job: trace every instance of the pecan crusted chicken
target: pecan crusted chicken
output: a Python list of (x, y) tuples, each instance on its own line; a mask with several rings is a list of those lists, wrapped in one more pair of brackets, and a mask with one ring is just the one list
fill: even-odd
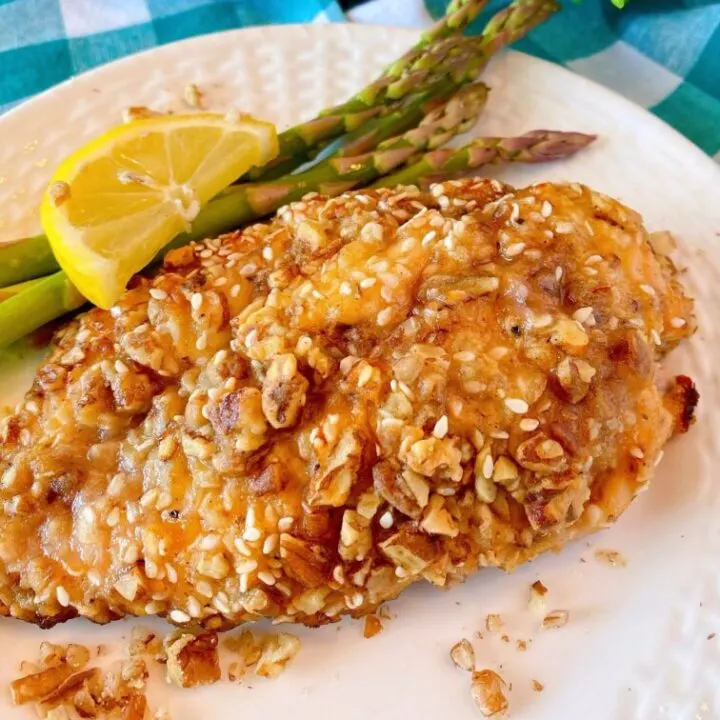
[(659, 381), (659, 360), (695, 330), (692, 302), (684, 295), (670, 259), (653, 247), (638, 215), (616, 201), (578, 185), (537, 184), (519, 191), (493, 180), (470, 179), (436, 185), (427, 194), (412, 187), (351, 192), (330, 200), (316, 194), (281, 210), (273, 222), (174, 251), (154, 278), (139, 278), (111, 311), (91, 310), (61, 329), (25, 400), (0, 424), (0, 608), (3, 613), (47, 626), (77, 615), (102, 623), (127, 615), (163, 615), (176, 624), (223, 628), (262, 617), (319, 625), (345, 614), (363, 615), (420, 579), (444, 587), (483, 566), (511, 567), (615, 520), (647, 482), (667, 440), (690, 424), (697, 394), (689, 378)]

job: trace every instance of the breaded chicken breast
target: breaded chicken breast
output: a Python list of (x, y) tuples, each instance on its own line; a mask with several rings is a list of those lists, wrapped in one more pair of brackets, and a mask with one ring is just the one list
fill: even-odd
[(347, 613), (361, 616), (422, 579), (443, 587), (487, 565), (507, 569), (614, 521), (646, 485), (667, 441), (690, 424), (697, 394), (689, 378), (659, 382), (660, 358), (695, 330), (692, 303), (683, 293), (670, 260), (653, 250), (639, 215), (613, 200), (579, 185), (537, 184), (519, 191), (490, 179), (469, 179), (434, 185), (428, 193), (409, 187), (352, 192), (330, 199), (314, 194), (280, 211), (272, 222), (172, 252), (154, 278), (139, 278), (111, 311), (90, 310), (61, 329), (24, 402), (1, 422), (0, 499), (0, 603), (3, 613), (47, 626), (77, 615), (102, 623), (127, 615), (162, 615), (177, 624), (222, 628), (263, 617), (320, 625)]

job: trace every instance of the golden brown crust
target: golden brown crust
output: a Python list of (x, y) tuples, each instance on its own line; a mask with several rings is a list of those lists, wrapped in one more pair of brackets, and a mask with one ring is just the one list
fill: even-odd
[(92, 310), (63, 328), (24, 402), (0, 427), (0, 602), (13, 616), (47, 625), (77, 614), (102, 623), (124, 615), (160, 614), (176, 623), (221, 628), (264, 616), (319, 625), (346, 613), (363, 616), (421, 578), (442, 586), (488, 564), (508, 568), (615, 519), (644, 485), (678, 418), (686, 426), (695, 397), (686, 385), (681, 401), (667, 401), (657, 386), (658, 361), (694, 330), (692, 303), (683, 293), (670, 262), (652, 249), (639, 217), (619, 203), (579, 185), (538, 184), (518, 191), (491, 180), (465, 180), (434, 186), (428, 194), (411, 187), (350, 193), (330, 200), (314, 195), (283, 209), (271, 223), (169, 254), (163, 270), (150, 280), (141, 277), (110, 312)]

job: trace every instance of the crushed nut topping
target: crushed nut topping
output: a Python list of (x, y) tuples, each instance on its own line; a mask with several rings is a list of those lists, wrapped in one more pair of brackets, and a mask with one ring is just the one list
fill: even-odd
[(594, 552), (595, 558), (597, 561), (612, 567), (626, 567), (627, 562), (624, 556), (620, 552), (613, 550), (599, 549)]
[(486, 629), (490, 632), (499, 632), (504, 626), (504, 622), (501, 615), (497, 614), (487, 614), (485, 621), (485, 625)]
[(383, 631), (383, 624), (377, 615), (372, 614), (365, 617), (363, 634), (365, 638), (371, 638)]
[(555, 629), (563, 627), (567, 624), (569, 617), (569, 612), (565, 610), (554, 610), (547, 614), (543, 619), (541, 625), (542, 629)]
[(548, 588), (540, 581), (538, 580), (531, 585), (530, 589), (529, 606), (531, 610), (538, 615), (543, 615), (546, 611)]
[(171, 634), (164, 639), (163, 643), (167, 656), (167, 678), (175, 684), (186, 688), (215, 683), (220, 680), (221, 674), (217, 647), (218, 639), (216, 633), (204, 633), (196, 635), (180, 630)]
[(466, 671), (470, 672), (474, 671), (475, 665), (475, 655), (474, 650), (469, 640), (463, 638), (451, 648), (450, 653), (451, 659), (456, 666)]
[(476, 705), (484, 717), (498, 717), (507, 711), (509, 704), (504, 692), (506, 684), (502, 677), (492, 670), (486, 669), (473, 672), (471, 687), (472, 697)]
[(296, 656), (300, 649), (300, 641), (298, 637), (289, 633), (278, 633), (265, 639), (260, 657), (257, 662), (255, 673), (260, 676), (268, 678), (275, 678), (282, 672), (290, 661)]

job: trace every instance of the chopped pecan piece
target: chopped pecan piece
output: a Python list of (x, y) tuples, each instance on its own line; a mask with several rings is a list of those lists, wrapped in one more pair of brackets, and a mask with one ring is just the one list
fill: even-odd
[(308, 381), (298, 370), (296, 357), (291, 353), (276, 356), (271, 363), (264, 380), (262, 392), (262, 407), (268, 422), (275, 428), (286, 428), (295, 425), (305, 401)]
[(182, 631), (176, 631), (165, 638), (164, 645), (167, 655), (167, 678), (181, 687), (195, 687), (201, 685), (212, 684), (218, 681), (221, 675), (217, 648), (218, 640), (216, 633), (205, 633), (196, 635)]

